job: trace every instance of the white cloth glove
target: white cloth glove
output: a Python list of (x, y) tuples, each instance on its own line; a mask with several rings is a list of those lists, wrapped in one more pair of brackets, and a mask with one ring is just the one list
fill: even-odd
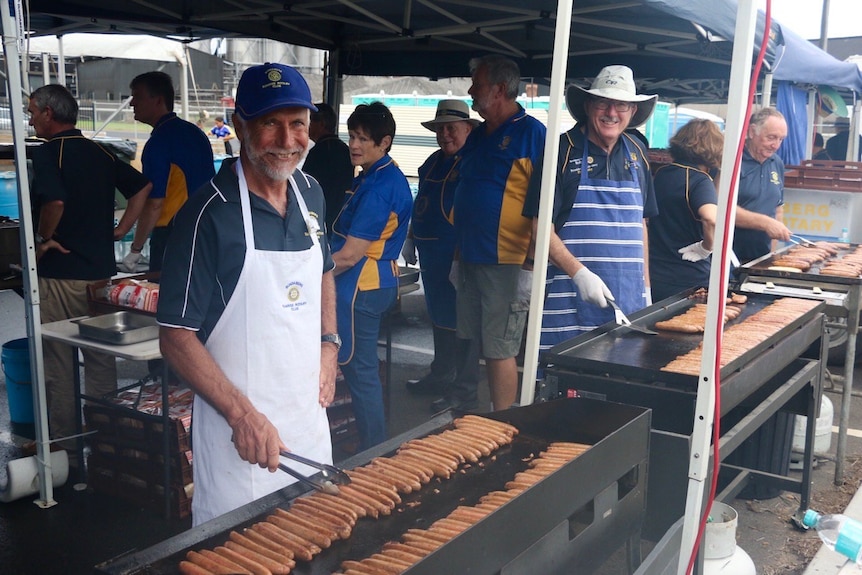
[(529, 302), (531, 298), (532, 282), (532, 278), (533, 272), (530, 270), (521, 269), (518, 278), (518, 297), (519, 301)]
[(136, 253), (130, 251), (123, 259), (120, 267), (125, 271), (129, 273), (135, 273), (137, 270), (137, 265), (142, 258), (142, 254), (140, 252)]
[(459, 285), (459, 264), (458, 260), (453, 260), (450, 268), (450, 272), (448, 278), (450, 282), (457, 292)]
[(580, 297), (585, 301), (603, 308), (608, 306), (607, 300), (614, 300), (613, 294), (600, 277), (592, 272), (588, 268), (584, 267), (571, 277), (578, 289)]
[(408, 237), (404, 241), (401, 253), (406, 263), (411, 265), (415, 265), (418, 261), (417, 258), (415, 244), (413, 239)]
[(712, 251), (704, 248), (702, 241), (693, 243), (678, 250), (681, 255), (683, 260), (691, 262), (697, 262), (707, 258), (711, 255)]

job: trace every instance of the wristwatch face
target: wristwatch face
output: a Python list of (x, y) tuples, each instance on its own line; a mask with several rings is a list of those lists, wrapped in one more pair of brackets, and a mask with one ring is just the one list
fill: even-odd
[(342, 342), (341, 337), (337, 334), (323, 334), (321, 337), (321, 341), (322, 343), (326, 342), (335, 344), (336, 348), (340, 349)]

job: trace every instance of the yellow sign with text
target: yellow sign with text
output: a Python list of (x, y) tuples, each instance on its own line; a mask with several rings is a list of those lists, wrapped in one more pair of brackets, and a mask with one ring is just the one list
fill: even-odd
[(808, 233), (814, 235), (838, 236), (840, 231), (832, 215), (829, 203), (789, 202), (784, 205), (783, 221), (786, 226), (793, 231), (804, 235)]

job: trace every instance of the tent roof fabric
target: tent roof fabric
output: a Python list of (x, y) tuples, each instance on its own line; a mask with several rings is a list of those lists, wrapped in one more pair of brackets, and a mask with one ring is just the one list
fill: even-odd
[[(286, 4), (264, 0), (158, 0), (118, 3), (114, 0), (30, 0), (31, 26), (43, 33), (78, 31), (116, 31), (196, 38), (226, 35), (270, 38), (293, 44), (331, 50), (340, 75), (466, 77), (469, 58), (491, 52), (501, 53), (518, 61), (524, 77), (540, 83), (549, 83), (557, 0), (495, 0), (491, 2), (476, 0), (296, 0)], [(678, 103), (690, 101), (720, 101), (726, 98), (731, 59), (737, 0), (577, 0), (571, 13), (572, 30), (567, 74), (570, 81), (585, 83), (607, 64), (624, 64), (633, 68), (641, 92), (654, 93)], [(774, 24), (768, 65), (779, 79), (830, 85), (862, 93), (862, 76), (856, 67), (838, 61), (806, 41)]]
[[(178, 41), (143, 35), (103, 34), (73, 33), (62, 36), (64, 56), (76, 58), (87, 57), (96, 57), (175, 62), (182, 58), (183, 44)], [(57, 36), (42, 36), (29, 39), (29, 52), (58, 54), (59, 49), (59, 41)]]

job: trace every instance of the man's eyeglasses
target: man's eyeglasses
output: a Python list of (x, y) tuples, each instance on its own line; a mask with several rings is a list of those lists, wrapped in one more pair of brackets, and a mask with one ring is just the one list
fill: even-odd
[(617, 112), (623, 112), (623, 113), (631, 111), (635, 105), (634, 103), (603, 99), (593, 99), (592, 102), (595, 107), (599, 110), (604, 111), (613, 106)]

